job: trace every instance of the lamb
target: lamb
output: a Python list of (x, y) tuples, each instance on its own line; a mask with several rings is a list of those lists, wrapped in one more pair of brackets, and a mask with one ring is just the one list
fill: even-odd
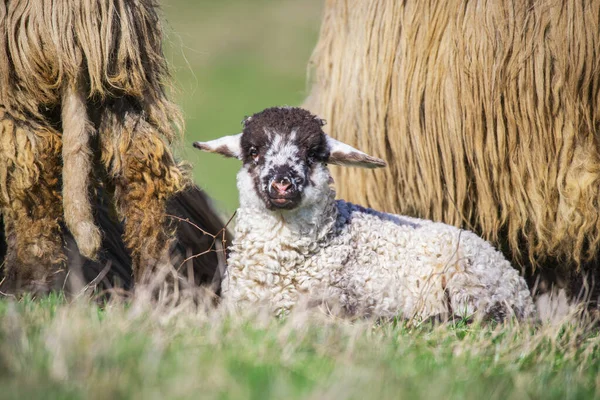
[(325, 122), (303, 108), (275, 107), (266, 109), (244, 120), (242, 133), (206, 142), (195, 142), (194, 146), (202, 150), (240, 159), (244, 163), (237, 176), (240, 199), (234, 238), (228, 259), (228, 269), (223, 281), (222, 292), (225, 300), (239, 307), (250, 307), (254, 304), (266, 304), (278, 315), (286, 314), (301, 301), (337, 304), (345, 315), (379, 318), (401, 317), (420, 320), (432, 318), (471, 317), (499, 320), (514, 316), (519, 319), (530, 319), (536, 314), (530, 293), (524, 280), (498, 250), (474, 233), (436, 222), (380, 212), (335, 199), (335, 192), (330, 186), (333, 182), (327, 164), (371, 168), (384, 167), (385, 162), (329, 137), (322, 129)]

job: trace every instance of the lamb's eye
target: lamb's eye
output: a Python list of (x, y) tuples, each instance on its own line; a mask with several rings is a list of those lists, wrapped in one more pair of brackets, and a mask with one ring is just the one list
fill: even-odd
[(317, 151), (315, 150), (311, 150), (308, 152), (308, 156), (309, 160), (314, 160), (317, 156)]
[(259, 153), (257, 148), (255, 147), (251, 147), (249, 151), (249, 155), (256, 161), (258, 160)]

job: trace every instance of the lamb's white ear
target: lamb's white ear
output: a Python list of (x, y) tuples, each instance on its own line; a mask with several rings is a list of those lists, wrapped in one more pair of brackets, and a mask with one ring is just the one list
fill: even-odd
[(327, 136), (327, 140), (330, 152), (328, 163), (337, 165), (352, 166), (366, 168), (376, 168), (385, 167), (386, 163), (381, 159), (369, 155), (356, 149), (351, 146)]
[(242, 133), (234, 135), (226, 136), (220, 138), (205, 142), (194, 142), (193, 146), (201, 150), (214, 153), (217, 153), (227, 157), (231, 157), (240, 159), (242, 158), (241, 149), (241, 139)]

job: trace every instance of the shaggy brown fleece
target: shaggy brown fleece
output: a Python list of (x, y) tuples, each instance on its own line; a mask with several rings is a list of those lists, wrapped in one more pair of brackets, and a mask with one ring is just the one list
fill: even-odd
[(64, 0), (30, 1), (9, 0), (0, 2), (0, 206), (4, 219), (8, 250), (5, 266), (8, 277), (25, 285), (43, 286), (50, 276), (63, 267), (65, 259), (60, 227), (64, 222), (74, 237), (79, 249), (86, 257), (94, 258), (101, 243), (101, 232), (95, 224), (90, 199), (100, 178), (113, 192), (119, 217), (125, 221), (125, 242), (133, 257), (137, 280), (155, 265), (167, 261), (174, 228), (167, 220), (165, 210), (167, 200), (188, 184), (185, 172), (172, 156), (170, 146), (180, 130), (182, 119), (179, 111), (167, 98), (165, 92), (168, 76), (166, 61), (162, 53), (162, 30), (155, 0)]
[[(200, 285), (210, 285), (218, 296), (220, 292), (221, 272), (216, 266), (224, 266), (225, 256), (215, 244), (217, 242), (225, 247), (232, 241), (228, 231), (222, 231), (224, 223), (211, 209), (208, 197), (197, 186), (190, 186), (186, 190), (179, 192), (168, 201), (167, 214), (173, 217), (176, 230), (176, 241), (169, 254), (173, 265), (178, 270), (180, 277), (193, 287)], [(110, 196), (100, 188), (93, 207), (96, 223), (103, 232), (103, 241), (96, 260), (87, 259), (82, 256), (68, 231), (64, 231), (68, 274), (57, 274), (51, 285), (56, 288), (63, 288), (70, 293), (78, 295), (84, 285), (93, 284), (96, 290), (120, 288), (127, 290), (133, 288), (132, 260), (130, 254), (125, 247), (122, 238), (124, 231), (123, 226), (115, 216)], [(4, 263), (6, 255), (6, 240), (3, 227), (2, 217), (0, 214), (0, 266)], [(0, 280), (4, 277), (0, 267)], [(204, 230), (207, 234), (202, 233), (199, 229)], [(218, 236), (217, 241), (212, 236)]]
[(314, 84), (305, 105), (328, 121), (330, 135), (386, 160), (391, 167), (382, 170), (344, 169), (335, 170), (341, 197), (387, 211), (414, 215), (470, 228), (505, 247), (515, 262), (529, 262), (534, 266), (552, 258), (571, 271), (597, 256), (600, 244), (600, 0), (582, 1), (542, 0), (435, 1), (357, 0), (327, 0), (319, 41), (312, 57)]
[[(61, 147), (60, 134), (54, 130), (34, 123), (26, 123), (10, 119), (0, 107), (0, 179), (2, 179), (0, 202), (3, 216), (8, 247), (5, 263), (6, 279), (14, 285), (33, 291), (43, 290), (53, 275), (60, 271), (65, 259), (62, 249), (60, 222), (62, 218), (60, 183), (61, 164), (60, 157)], [(35, 147), (45, 150), (36, 154), (31, 151)], [(18, 265), (19, 269), (10, 267)]]
[(1, 213), (0, 215), (0, 264), (1, 266), (4, 262), (5, 257), (7, 248), (6, 243), (6, 239), (4, 233), (4, 225)]

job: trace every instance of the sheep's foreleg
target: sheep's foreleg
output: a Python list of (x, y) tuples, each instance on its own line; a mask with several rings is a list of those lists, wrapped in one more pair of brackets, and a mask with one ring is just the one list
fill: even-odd
[(2, 292), (46, 292), (51, 288), (53, 277), (66, 266), (60, 224), (62, 217), (62, 205), (60, 189), (61, 161), (60, 163), (61, 143), (60, 135), (51, 129), (30, 123), (16, 121), (0, 110), (0, 199), (8, 248), (3, 268), (4, 276), (1, 288)]

